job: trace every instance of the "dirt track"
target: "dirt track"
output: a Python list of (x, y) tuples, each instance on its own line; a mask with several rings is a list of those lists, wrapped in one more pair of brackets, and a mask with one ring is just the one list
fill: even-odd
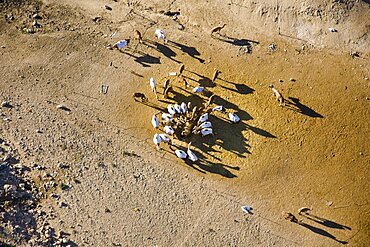
[[(22, 29), (31, 27), (35, 7), (4, 8), (0, 24), (1, 66), (0, 99), (11, 103), (12, 107), (2, 107), (0, 131), (3, 140), (2, 155), (10, 153), (31, 171), (25, 174), (40, 187), (39, 209), (46, 212), (51, 228), (66, 232), (67, 244), (86, 246), (255, 246), (336, 246), (346, 242), (350, 246), (369, 246), (370, 211), (369, 200), (370, 107), (369, 56), (369, 6), (366, 1), (326, 4), (283, 1), (277, 6), (266, 1), (239, 1), (206, 2), (150, 1), (151, 3), (87, 1), (46, 1), (38, 12), (44, 18), (38, 22), (43, 26), (31, 35)], [(151, 140), (155, 132), (150, 123), (151, 116), (171, 103), (191, 100), (198, 103), (208, 100), (206, 96), (195, 96), (167, 73), (178, 70), (180, 61), (186, 65), (184, 75), (192, 87), (202, 85), (217, 96), (214, 104), (236, 111), (242, 121), (231, 125), (224, 114), (218, 113), (211, 116), (216, 136), (203, 138), (195, 135), (183, 142), (175, 140), (176, 146), (184, 148), (190, 140), (200, 161), (190, 165), (178, 160), (168, 147), (158, 153)], [(17, 235), (14, 225), (7, 220), (6, 207), (2, 200), (1, 242), (22, 245), (43, 245), (53, 242), (31, 231)], [(123, 52), (105, 49), (107, 45), (125, 38), (131, 38), (130, 49)], [(162, 83), (169, 77), (176, 93), (170, 99), (162, 100)], [(280, 108), (268, 88), (272, 83), (290, 103)], [(167, 31), (169, 41), (167, 45), (157, 41), (153, 34), (157, 26)], [(158, 80), (161, 101), (156, 100), (149, 87), (150, 76)], [(144, 92), (149, 98), (148, 105), (134, 102), (132, 92)], [(283, 210), (294, 213), (302, 222), (296, 225), (282, 218)], [(211, 39), (210, 29), (223, 23), (227, 24), (220, 34)], [(144, 44), (139, 44), (133, 37), (134, 28), (144, 33)], [(304, 206), (314, 208), (310, 215), (298, 216), (297, 209)], [(214, 68), (222, 71), (214, 86), (210, 81)], [(244, 205), (251, 205), (255, 214), (247, 215), (239, 208)], [(167, 10), (181, 12), (176, 18), (163, 15)], [(241, 44), (250, 46), (251, 54), (240, 53)], [(101, 84), (109, 85), (107, 94), (101, 94)], [(67, 106), (71, 111), (56, 109), (58, 103)], [(55, 181), (55, 188), (47, 188), (48, 181)], [(278, 48), (274, 51), (267, 49), (272, 42)], [(337, 28), (338, 32), (328, 32), (329, 27)], [(31, 216), (40, 223), (40, 214)], [(349, 52), (358, 52), (358, 56), (351, 57)], [(60, 163), (67, 164), (69, 168), (60, 168)], [(44, 166), (46, 170), (36, 168), (35, 164)], [(13, 151), (7, 152), (6, 142)], [(45, 231), (34, 225), (37, 232)], [(106, 3), (113, 11), (104, 9)], [(61, 197), (54, 200), (51, 193)]]

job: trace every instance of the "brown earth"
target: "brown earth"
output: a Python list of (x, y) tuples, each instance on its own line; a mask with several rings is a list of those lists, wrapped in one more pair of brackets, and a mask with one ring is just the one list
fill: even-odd
[[(0, 98), (11, 103), (12, 108), (1, 107), (1, 138), (9, 143), (22, 164), (33, 169), (28, 176), (41, 186), (44, 182), (34, 164), (42, 164), (48, 173), (57, 172), (56, 183), (69, 185), (70, 189), (46, 189), (40, 199), (40, 207), (51, 215), (48, 220), (53, 228), (68, 233), (69, 244), (87, 246), (334, 246), (345, 244), (352, 246), (369, 246), (370, 218), (369, 154), (370, 150), (369, 5), (366, 1), (309, 1), (302, 3), (298, 1), (227, 1), (66, 1), (45, 1), (36, 11), (34, 3), (10, 8), (5, 0), (0, 24), (1, 66)], [(206, 96), (193, 94), (168, 74), (178, 69), (180, 62), (187, 66), (184, 74), (192, 87), (202, 85), (217, 96), (214, 103), (237, 112), (242, 122), (231, 125), (223, 113), (211, 115), (215, 135), (211, 137), (194, 136), (183, 141), (175, 140), (176, 146), (184, 149), (190, 140), (200, 160), (194, 164), (178, 160), (170, 148), (158, 152), (151, 140), (155, 131), (150, 124), (151, 116), (171, 103), (191, 100), (199, 104), (207, 100)], [(48, 245), (42, 241), (5, 233), (8, 226), (3, 218), (2, 242), (26, 246)], [(106, 49), (107, 45), (130, 37), (130, 48), (122, 52)], [(280, 108), (268, 87), (272, 83), (290, 103)], [(169, 99), (162, 99), (162, 83), (169, 77), (176, 93)], [(37, 11), (41, 16), (41, 28), (31, 35), (23, 28), (32, 28), (32, 16)], [(166, 45), (156, 40), (153, 33), (157, 27), (166, 30), (169, 41)], [(149, 98), (148, 105), (134, 102), (132, 92), (144, 92)], [(160, 102), (156, 100), (149, 86), (149, 77), (157, 78)], [(283, 219), (282, 211), (293, 213), (302, 222), (295, 224)], [(228, 24), (215, 38), (211, 38), (210, 29), (224, 23)], [(139, 44), (132, 34), (136, 28), (144, 34), (144, 44)], [(301, 207), (312, 207), (311, 215), (299, 216), (296, 211)], [(214, 85), (210, 81), (215, 67), (222, 72)], [(252, 205), (254, 214), (246, 214), (239, 208), (244, 205)], [(101, 94), (101, 84), (109, 85), (107, 94)], [(175, 17), (164, 15), (166, 11), (181, 12)], [(56, 109), (58, 103), (67, 106), (71, 111)], [(52, 199), (50, 192), (59, 194), (61, 199)], [(274, 51), (267, 49), (272, 42), (278, 48)], [(68, 169), (58, 168), (59, 163), (68, 164)], [(245, 45), (250, 47), (252, 53), (245, 53)], [(330, 32), (327, 28), (336, 28), (338, 32)], [(113, 10), (106, 10), (103, 5), (109, 5)], [(58, 207), (64, 201), (68, 207)]]

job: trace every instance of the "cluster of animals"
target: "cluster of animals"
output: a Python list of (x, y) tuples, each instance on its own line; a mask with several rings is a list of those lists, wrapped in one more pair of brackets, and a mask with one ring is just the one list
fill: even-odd
[[(153, 115), (151, 119), (152, 126), (156, 129), (162, 128), (163, 133), (156, 133), (153, 137), (153, 142), (156, 146), (158, 150), (161, 150), (160, 144), (164, 142), (173, 147), (173, 139), (183, 139), (193, 135), (200, 135), (203, 137), (210, 135), (214, 135), (213, 127), (209, 119), (210, 114), (214, 112), (219, 112), (227, 114), (228, 118), (231, 123), (236, 123), (240, 122), (240, 117), (231, 111), (226, 111), (222, 105), (211, 107), (212, 102), (216, 96), (213, 94), (208, 98), (208, 102), (200, 106), (193, 106), (191, 102), (170, 104), (167, 107), (167, 112), (160, 111)], [(189, 142), (186, 152), (180, 149), (174, 149), (176, 156), (182, 159), (188, 159), (194, 162), (199, 159), (191, 149), (191, 142)], [(163, 97), (168, 98), (170, 93), (176, 93), (170, 83), (170, 79), (164, 81), (163, 90)], [(190, 86), (182, 74), (185, 68), (184, 64), (181, 64), (177, 74), (177, 80), (183, 83), (185, 88), (189, 88)], [(149, 100), (144, 93), (137, 92), (133, 94), (134, 100), (144, 103)], [(154, 33), (158, 40), (163, 40), (164, 43), (167, 43), (167, 38), (165, 32), (160, 29), (156, 29)], [(150, 87), (156, 98), (158, 100), (157, 82), (154, 78), (150, 78), (149, 83)], [(270, 86), (280, 105), (284, 105), (284, 99), (279, 91), (271, 85)], [(123, 49), (128, 45), (129, 40), (121, 40), (109, 48)], [(197, 86), (192, 88), (193, 94), (202, 94), (209, 93), (203, 86)], [(135, 29), (135, 36), (139, 43), (143, 43), (143, 37), (139, 31)], [(214, 84), (221, 71), (215, 69), (212, 79)], [(221, 27), (217, 27), (213, 29), (211, 35), (218, 33), (225, 25)]]
[[(163, 133), (156, 133), (153, 137), (153, 142), (159, 151), (161, 149), (159, 144), (166, 143), (172, 146), (173, 142), (172, 139), (183, 139), (188, 137), (191, 135), (200, 135), (203, 137), (210, 135), (214, 135), (213, 127), (209, 117), (214, 112), (220, 112), (228, 114), (229, 119), (231, 123), (238, 123), (240, 120), (239, 116), (232, 112), (226, 112), (225, 108), (221, 105), (211, 107), (212, 102), (216, 95), (211, 95), (208, 99), (208, 101), (201, 106), (193, 106), (191, 102), (170, 104), (167, 107), (167, 111), (165, 112), (160, 111), (154, 114), (151, 119), (151, 123), (154, 129), (158, 129), (162, 128)], [(191, 142), (190, 142), (186, 151), (179, 149), (174, 150), (176, 156), (182, 159), (188, 159), (194, 162), (198, 160), (197, 156), (191, 150)], [(150, 87), (158, 100), (157, 85), (155, 78), (150, 78), (149, 83)], [(133, 95), (135, 100), (139, 100), (143, 102), (147, 101), (147, 97), (141, 93), (136, 93)], [(167, 79), (164, 83), (163, 97), (168, 97), (166, 92), (170, 86), (169, 85), (169, 80)], [(201, 87), (194, 87), (192, 91), (194, 93), (201, 93), (205, 91), (200, 89)], [(181, 65), (179, 71), (180, 81), (184, 79), (181, 75), (185, 65)], [(185, 87), (190, 87), (186, 82)]]

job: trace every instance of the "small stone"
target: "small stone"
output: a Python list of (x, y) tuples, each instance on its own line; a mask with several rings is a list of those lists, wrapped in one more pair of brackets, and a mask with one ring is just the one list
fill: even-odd
[(63, 163), (61, 163), (58, 165), (60, 169), (68, 169), (69, 167), (69, 166)]
[(362, 156), (364, 154), (361, 152), (358, 154)]
[(288, 79), (293, 82), (295, 82), (297, 80), (293, 78)]
[(10, 102), (6, 101), (3, 101), (1, 104), (2, 107), (11, 108), (12, 108), (12, 104), (11, 106)]
[(367, 77), (363, 78), (366, 80), (369, 80), (369, 78)]
[(111, 7), (107, 5), (104, 6), (106, 10), (112, 11), (112, 7)]
[(60, 202), (59, 205), (60, 208), (67, 208), (68, 207), (67, 203), (63, 202)]
[(327, 201), (326, 205), (327, 203), (327, 206), (330, 206), (334, 203), (331, 201)]
[(69, 111), (67, 112), (71, 111), (69, 108), (61, 104), (60, 104), (55, 107), (58, 109), (62, 109), (60, 110)]
[(58, 200), (60, 199), (60, 196), (58, 194), (52, 193), (50, 195), (51, 198)]
[(43, 133), (42, 130), (38, 129), (36, 129), (36, 133)]
[(36, 28), (41, 28), (41, 24), (40, 24), (35, 20), (34, 22), (33, 20), (32, 26), (34, 26)]
[(5, 184), (3, 187), (5, 192), (7, 193), (11, 192), (15, 192), (17, 188), (17, 186), (9, 184)]
[(35, 19), (39, 19), (38, 20), (44, 19), (37, 13), (32, 16), (34, 20)]
[(281, 79), (279, 79), (279, 81), (280, 83), (285, 82)]

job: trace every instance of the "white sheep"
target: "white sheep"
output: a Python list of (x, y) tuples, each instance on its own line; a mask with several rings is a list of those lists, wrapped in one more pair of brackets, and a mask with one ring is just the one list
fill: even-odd
[(181, 106), (180, 105), (176, 103), (174, 106), (174, 108), (177, 114), (181, 114), (182, 113)]
[(195, 154), (195, 153), (190, 150), (191, 142), (188, 144), (187, 154), (189, 159), (194, 162), (198, 160), (198, 158)]
[(167, 123), (169, 123), (173, 121), (173, 119), (172, 115), (167, 113), (163, 113), (162, 116), (162, 120)]
[(176, 113), (176, 111), (173, 105), (171, 105), (171, 104), (167, 106), (168, 113), (172, 115), (175, 115)]
[(164, 133), (158, 135), (160, 136), (160, 137), (163, 142), (167, 143), (172, 144), (172, 142), (170, 138), (167, 134), (162, 134)]
[(195, 93), (202, 93), (204, 91), (204, 87), (198, 86), (196, 87), (194, 87), (192, 91)]
[(212, 107), (212, 111), (224, 111), (224, 107), (222, 105), (218, 105), (220, 106), (217, 106), (213, 108)]
[(158, 135), (160, 134), (154, 134), (153, 141), (156, 146), (157, 149), (160, 150), (160, 144), (162, 140), (160, 136)]
[(187, 105), (183, 102), (182, 102), (180, 106), (181, 110), (182, 113), (185, 114), (187, 113), (188, 109)]
[(160, 29), (156, 29), (155, 31), (155, 35), (156, 35), (158, 40), (161, 39), (165, 40), (164, 41), (164, 43), (167, 43), (167, 40), (166, 35), (164, 31)]
[(174, 130), (172, 126), (166, 125), (163, 129), (165, 132), (166, 133), (170, 135), (173, 135), (175, 131)]
[(212, 128), (212, 123), (210, 121), (207, 121), (202, 123), (198, 126), (200, 129), (208, 128)]
[(209, 115), (207, 114), (209, 113), (204, 113), (206, 114), (201, 115), (198, 121), (198, 123), (202, 123), (208, 120)]
[(152, 117), (152, 118), (151, 122), (154, 128), (157, 129), (159, 126), (159, 120), (156, 115), (155, 113)]
[(228, 116), (229, 116), (229, 120), (233, 123), (238, 123), (240, 120), (239, 116), (238, 116), (234, 113), (229, 113)]
[(203, 128), (205, 129), (201, 129), (200, 132), (202, 136), (203, 137), (209, 135), (214, 135), (213, 132), (212, 128)]
[(156, 98), (158, 99), (157, 91), (156, 86), (156, 80), (154, 78), (150, 78), (150, 85), (151, 89), (155, 94)]
[(180, 149), (176, 150), (175, 149), (175, 153), (178, 158), (185, 159), (187, 158), (187, 153), (182, 150), (178, 150)]

